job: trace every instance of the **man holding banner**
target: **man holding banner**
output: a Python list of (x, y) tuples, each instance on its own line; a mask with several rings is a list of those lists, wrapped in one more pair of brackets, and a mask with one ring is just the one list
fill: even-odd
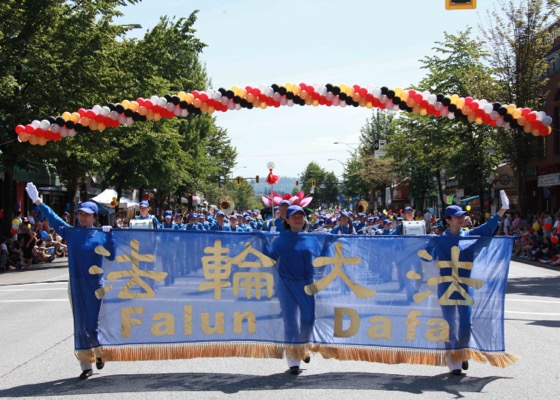
[[(468, 300), (472, 294), (474, 288), (465, 284), (459, 284), (464, 292), (456, 292), (448, 296), (452, 283), (438, 285), (438, 294), (442, 300), (440, 303), (444, 319), (449, 323), (449, 347), (455, 349), (468, 349), (471, 337), (472, 317), (472, 306)], [(509, 200), (503, 189), (500, 193), (502, 208), (484, 224), (471, 230), (463, 230), (465, 223), (465, 217), (468, 211), (464, 211), (457, 205), (448, 206), (445, 211), (444, 218), (448, 228), (442, 235), (443, 237), (454, 238), (470, 236), (477, 236), (490, 237), (494, 235), (500, 220), (509, 208)], [(450, 249), (447, 242), (445, 249), (440, 246), (435, 245), (434, 259), (455, 259), (459, 263), (459, 249), (457, 240)], [(448, 367), (453, 375), (461, 375), (463, 370), (467, 370), (469, 366), (467, 357), (453, 357), (451, 353), (447, 357)], [(457, 275), (465, 281), (470, 280), (471, 269), (459, 267)], [(441, 268), (442, 275), (448, 275), (452, 268)], [(483, 251), (483, 249), (471, 249), (472, 252)], [(461, 253), (466, 253), (464, 248)]]
[[(96, 295), (96, 290), (101, 290), (103, 286), (102, 264), (103, 256), (112, 261), (115, 256), (115, 245), (110, 226), (102, 226), (102, 232), (93, 229), (98, 210), (97, 204), (90, 202), (83, 202), (77, 210), (79, 227), (89, 229), (80, 229), (78, 235), (66, 236), (67, 229), (72, 227), (58, 216), (52, 209), (41, 201), (37, 189), (33, 183), (28, 183), (26, 189), (31, 201), (37, 205), (39, 210), (47, 219), (51, 227), (68, 241), (69, 256), (69, 264), (73, 265), (70, 259), (76, 263), (83, 262), (97, 268), (92, 271), (97, 273), (82, 274), (80, 270), (70, 269), (69, 295), (74, 317), (75, 343), (76, 350), (81, 348), (94, 349), (97, 370), (104, 368), (104, 363), (99, 354), (95, 354), (95, 349), (99, 347), (98, 336), (98, 321), (97, 316), (101, 306), (101, 301)], [(79, 378), (83, 380), (92, 376), (92, 358), (80, 358), (80, 364), (82, 372)], [(82, 289), (78, 294), (71, 289), (74, 285)], [(71, 251), (78, 247), (81, 251)]]

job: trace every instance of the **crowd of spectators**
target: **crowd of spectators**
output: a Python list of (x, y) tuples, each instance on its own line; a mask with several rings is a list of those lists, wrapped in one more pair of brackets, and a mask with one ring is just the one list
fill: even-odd
[(517, 212), (505, 215), (501, 222), (499, 235), (511, 236), (515, 237), (515, 242), (513, 250), (513, 256), (531, 260), (544, 264), (560, 265), (560, 249), (559, 245), (560, 227), (560, 211), (553, 215), (547, 211), (535, 214), (530, 212), (525, 216)]

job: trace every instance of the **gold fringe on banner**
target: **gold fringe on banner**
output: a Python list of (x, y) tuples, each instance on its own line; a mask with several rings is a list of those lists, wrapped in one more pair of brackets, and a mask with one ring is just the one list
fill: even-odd
[(446, 359), (449, 353), (452, 360), (472, 360), (483, 363), (488, 362), (493, 366), (505, 368), (517, 361), (519, 357), (503, 352), (485, 352), (471, 349), (451, 350), (430, 350), (388, 347), (327, 345), (319, 344), (295, 345), (255, 342), (207, 342), (203, 343), (186, 343), (112, 346), (105, 346), (93, 349), (76, 351), (76, 357), (81, 361), (95, 362), (95, 357), (100, 357), (105, 361), (132, 361), (157, 360), (232, 357), (259, 358), (282, 358), (285, 353), (295, 358), (303, 359), (307, 352), (319, 353), (323, 358), (328, 359), (363, 361), (390, 364), (399, 364), (403, 363), (442, 366), (446, 366)]

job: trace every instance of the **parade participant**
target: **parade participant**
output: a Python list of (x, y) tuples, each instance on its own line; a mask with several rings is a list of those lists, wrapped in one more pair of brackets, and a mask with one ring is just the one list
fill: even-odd
[(264, 224), (261, 216), (259, 211), (254, 209), (253, 216), (257, 223), (257, 230), (261, 231), (264, 227)]
[(178, 230), (183, 230), (185, 229), (185, 225), (183, 216), (181, 213), (177, 213), (175, 216), (175, 222), (177, 231)]
[(385, 219), (383, 222), (383, 227), (380, 233), (378, 234), (383, 235), (394, 235), (394, 232), (391, 226), (392, 223), (390, 219)]
[(161, 229), (174, 229), (174, 230), (178, 229), (176, 224), (173, 220), (173, 215), (172, 211), (168, 210), (164, 212), (164, 221), (160, 226)]
[(286, 219), (286, 214), (287, 210), (291, 205), (290, 201), (286, 200), (281, 200), (278, 208), (279, 216), (277, 217), (269, 223), (266, 230), (273, 232), (280, 232), (286, 229), (284, 223)]
[(218, 211), (216, 214), (216, 223), (211, 226), (209, 230), (212, 231), (220, 231), (231, 232), (231, 229), (229, 225), (225, 223), (225, 215), (223, 211)]
[(350, 212), (343, 211), (340, 216), (339, 223), (329, 232), (332, 234), (355, 234), (354, 226), (353, 225), (350, 216)]
[(197, 220), (198, 230), (205, 231), (209, 230), (210, 227), (208, 223), (204, 214), (197, 214)]
[(363, 229), (366, 225), (366, 215), (363, 213), (359, 213), (358, 212), (356, 221), (354, 221), (354, 228), (356, 233), (359, 234), (363, 234)]
[(187, 223), (185, 227), (185, 230), (190, 231), (195, 230), (199, 230), (198, 224), (197, 221), (197, 214), (189, 214), (187, 217)]
[[(271, 250), (266, 246), (265, 251), (270, 253), (270, 257), (276, 261), (276, 268), (280, 279), (275, 279), (276, 288), (283, 317), (285, 341), (290, 344), (304, 345), (308, 343), (312, 335), (315, 318), (315, 297), (305, 293), (305, 287), (313, 282), (314, 268), (312, 262), (312, 254), (319, 254), (320, 248), (319, 240), (314, 236), (304, 233), (307, 224), (304, 210), (298, 206), (290, 206), (286, 211), (285, 229), (280, 232), (280, 236), (273, 242)], [(307, 364), (310, 360), (308, 353), (298, 358), (292, 352), (287, 352), (286, 356), (289, 368), (287, 372), (293, 375), (299, 375), (302, 371), (300, 367), (301, 358)]]
[(150, 209), (149, 202), (145, 200), (139, 203), (139, 207), (140, 215), (136, 216), (134, 220), (151, 220), (152, 222), (153, 229), (160, 229), (160, 224), (156, 217), (152, 215), (149, 213)]
[[(101, 232), (93, 229), (87, 233), (87, 241), (80, 243), (68, 243), (69, 247), (70, 282), (77, 285), (83, 281), (87, 281), (92, 290), (86, 291), (79, 297), (77, 293), (71, 291), (72, 285), (69, 285), (69, 294), (74, 316), (75, 333), (84, 331), (90, 347), (96, 353), (96, 349), (100, 346), (97, 337), (98, 324), (97, 319), (102, 301), (95, 296), (95, 290), (103, 286), (103, 274), (92, 275), (75, 267), (79, 265), (103, 267), (103, 256), (96, 253), (95, 249), (100, 245), (109, 252), (108, 260), (113, 260), (115, 256), (115, 243), (110, 226), (103, 226)], [(73, 237), (69, 239), (65, 237), (67, 230), (73, 228), (57, 215), (49, 206), (45, 205), (39, 197), (37, 189), (33, 183), (28, 183), (26, 189), (31, 201), (37, 205), (39, 210), (47, 219), (52, 227), (66, 240), (82, 240)], [(84, 202), (76, 210), (80, 228), (93, 228), (98, 212), (98, 206), (92, 202)], [(82, 372), (79, 378), (83, 380), (93, 375), (92, 362), (88, 360), (80, 360)], [(97, 369), (103, 369), (104, 361), (95, 353)], [(76, 318), (78, 310), (85, 310), (85, 315), (81, 321), (83, 325), (79, 325), (80, 321)], [(79, 247), (80, 251), (71, 251)]]
[(21, 269), (27, 269), (31, 268), (33, 261), (34, 256), (33, 251), (37, 242), (36, 236), (30, 228), (28, 223), (21, 223), (19, 228), (21, 232), (20, 236), (21, 240), (22, 259), (26, 266)]
[(238, 220), (236, 215), (231, 214), (228, 219), (229, 219), (230, 224), (230, 228), (231, 232), (245, 232), (239, 227), (238, 222)]
[(248, 215), (243, 215), (243, 220), (244, 224), (243, 225), (245, 232), (252, 232), (253, 230), (250, 224), (251, 217)]
[[(509, 208), (509, 199), (502, 189), (500, 195), (502, 206), (498, 213), (489, 218), (486, 223), (470, 230), (463, 230), (465, 222), (465, 215), (469, 212), (461, 210), (461, 207), (454, 205), (449, 206), (445, 209), (444, 218), (448, 228), (441, 236), (456, 238), (470, 236), (475, 236), (492, 237), (498, 226), (499, 222)], [(464, 349), (468, 348), (471, 336), (472, 316), (472, 306), (466, 305), (441, 305), (443, 317), (449, 324), (449, 344), (452, 349)], [(452, 360), (449, 354), (447, 360), (448, 367), (453, 375), (461, 375), (463, 370), (467, 370), (469, 366), (468, 359), (458, 360)], [(450, 256), (451, 247), (456, 246), (457, 242), (445, 249), (435, 247), (434, 260), (443, 259), (451, 259)], [(462, 268), (457, 271), (460, 278), (469, 278), (471, 273), (471, 269)], [(438, 285), (438, 297), (442, 297), (444, 293), (448, 290), (450, 283)], [(472, 296), (474, 291), (471, 287), (461, 283), (460, 285)], [(450, 268), (441, 268), (441, 275), (451, 275)]]

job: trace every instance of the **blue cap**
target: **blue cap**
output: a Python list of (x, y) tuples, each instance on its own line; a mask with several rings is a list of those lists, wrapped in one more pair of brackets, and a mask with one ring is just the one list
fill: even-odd
[(231, 214), (227, 217), (230, 219), (234, 219), (237, 220), (237, 216), (233, 214)]
[(384, 222), (384, 224), (389, 224), (392, 222), (388, 219), (385, 219)]
[(378, 216), (374, 216), (373, 219), (373, 221), (376, 221), (380, 219), (380, 217)]
[(403, 221), (403, 218), (401, 217), (397, 217), (397, 221)]
[(275, 212), (278, 211), (279, 207), (277, 206), (275, 206), (274, 209)]
[(409, 211), (414, 211), (414, 209), (412, 207), (408, 206), (404, 208), (403, 213), (405, 213)]
[(164, 212), (164, 218), (173, 218), (173, 214), (172, 211), (168, 210)]
[(325, 221), (323, 220), (319, 220), (318, 223), (318, 225), (324, 225)]
[(346, 217), (350, 217), (350, 214), (352, 213), (345, 211), (344, 210), (341, 214), (341, 215)]
[(282, 200), (281, 202), (280, 200), (279, 206), (286, 205), (289, 207), (291, 206), (291, 202), (287, 200)]
[(467, 211), (463, 211), (460, 206), (454, 205), (450, 205), (452, 206), (449, 206), (445, 209), (444, 218), (446, 218), (454, 216), (460, 216), (464, 215), (468, 213)]
[(250, 216), (246, 215), (243, 217), (245, 221), (246, 219), (247, 221), (250, 220)]
[(221, 216), (225, 216), (225, 213), (223, 211), (219, 211), (216, 213), (216, 217)]
[(187, 217), (188, 220), (192, 219), (196, 219), (197, 217), (197, 215), (195, 214), (189, 214)]
[(144, 200), (145, 201), (141, 201), (139, 204), (139, 207), (149, 207), (149, 202)]
[(75, 211), (83, 211), (87, 213), (88, 214), (98, 214), (98, 206), (93, 202), (89, 202), (89, 201), (81, 204), (79, 208)]
[(182, 214), (181, 213), (177, 213), (175, 216), (176, 218), (181, 217), (182, 217)]
[(259, 211), (258, 210), (254, 210), (253, 213), (253, 215), (258, 215), (259, 213)]
[(357, 216), (363, 218), (367, 216), (363, 213), (358, 213)]
[(305, 212), (302, 207), (298, 206), (291, 206), (287, 208), (286, 216), (288, 217), (298, 212), (300, 212), (304, 214), (305, 216)]
[(375, 218), (374, 217), (370, 217), (366, 220), (369, 222), (371, 222), (375, 221)]

